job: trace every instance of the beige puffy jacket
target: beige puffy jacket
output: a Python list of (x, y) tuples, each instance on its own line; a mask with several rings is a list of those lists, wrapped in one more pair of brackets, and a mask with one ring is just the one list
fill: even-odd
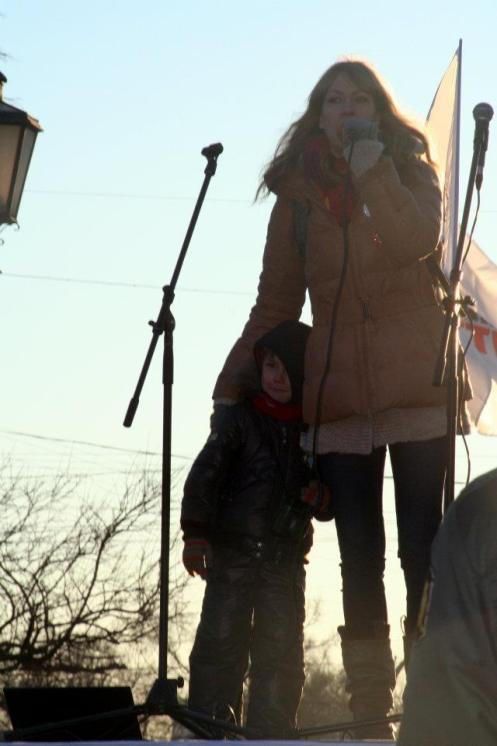
[[(443, 313), (436, 299), (429, 271), (423, 259), (435, 250), (439, 237), (441, 200), (437, 177), (432, 166), (413, 156), (400, 176), (390, 156), (382, 156), (375, 166), (353, 183), (357, 197), (348, 228), (348, 264), (333, 337), (329, 372), (325, 381), (319, 422), (334, 422), (355, 414), (366, 415), (397, 408), (410, 408), (443, 405), (446, 399), (445, 389), (434, 387), (432, 381), (443, 324)], [(241, 336), (231, 351), (216, 384), (214, 396), (238, 398), (244, 390), (252, 386), (254, 373), (252, 351), (255, 340), (284, 319), (299, 319), (308, 288), (312, 308), (313, 326), (306, 352), (304, 396), (304, 420), (309, 423), (315, 422), (318, 390), (324, 373), (333, 306), (344, 260), (344, 235), (334, 216), (329, 212), (313, 183), (297, 174), (280, 187), (269, 224), (257, 299)], [(295, 200), (309, 205), (305, 259), (299, 254), (292, 211)]]

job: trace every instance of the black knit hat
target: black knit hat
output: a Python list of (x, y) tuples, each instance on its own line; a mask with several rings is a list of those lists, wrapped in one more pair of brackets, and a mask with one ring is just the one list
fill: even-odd
[(298, 321), (288, 320), (282, 322), (261, 337), (254, 345), (254, 355), (260, 373), (265, 350), (271, 351), (281, 360), (289, 377), (292, 389), (291, 403), (302, 403), (302, 391), (304, 376), (304, 363), (305, 347), (312, 327)]

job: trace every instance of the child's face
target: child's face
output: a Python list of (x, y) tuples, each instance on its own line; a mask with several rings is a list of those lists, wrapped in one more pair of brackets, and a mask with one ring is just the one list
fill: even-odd
[(261, 386), (264, 392), (280, 403), (286, 403), (290, 401), (292, 394), (291, 384), (286, 370), (280, 359), (273, 352), (267, 352), (263, 358), (261, 374)]

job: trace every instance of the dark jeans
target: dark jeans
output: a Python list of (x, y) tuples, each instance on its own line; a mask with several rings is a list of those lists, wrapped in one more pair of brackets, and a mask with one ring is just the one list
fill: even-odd
[[(385, 533), (382, 509), (382, 492), (386, 447), (381, 447), (366, 455), (329, 453), (319, 457), (319, 470), (321, 478), (330, 487), (340, 551), (345, 625), (349, 633), (358, 638), (375, 637), (375, 623), (387, 623), (387, 611), (383, 578), (385, 563)], [(424, 441), (392, 444), (389, 449), (395, 488), (395, 499), (398, 535), (398, 553), (406, 582), (407, 598), (406, 631), (412, 631), (415, 627), (424, 584), (429, 569), (431, 545), (442, 518), (442, 499), (447, 457), (447, 444), (446, 437)]]
[(304, 593), (305, 573), (302, 561), (278, 564), (249, 556), (240, 551), (224, 548), (215, 548), (214, 565), (207, 579), (201, 617), (190, 659), (189, 706), (225, 718), (230, 709), (239, 717), (242, 686), (250, 656), (249, 699), (246, 725), (266, 737), (281, 738), (289, 735), (296, 724), (296, 714), (304, 683), (303, 630), (305, 611)]

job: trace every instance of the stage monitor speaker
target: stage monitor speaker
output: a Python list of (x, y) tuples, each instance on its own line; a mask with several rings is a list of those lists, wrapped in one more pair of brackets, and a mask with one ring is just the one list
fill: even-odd
[[(14, 731), (12, 740), (33, 741), (87, 741), (142, 740), (139, 724), (135, 712), (120, 713), (106, 718), (91, 717), (135, 707), (130, 687), (124, 686), (112, 687), (5, 687), (4, 691), (6, 706)], [(17, 738), (15, 732), (53, 723), (55, 727)], [(57, 727), (58, 722), (68, 720), (75, 722)], [(82, 718), (89, 719), (77, 722)]]

